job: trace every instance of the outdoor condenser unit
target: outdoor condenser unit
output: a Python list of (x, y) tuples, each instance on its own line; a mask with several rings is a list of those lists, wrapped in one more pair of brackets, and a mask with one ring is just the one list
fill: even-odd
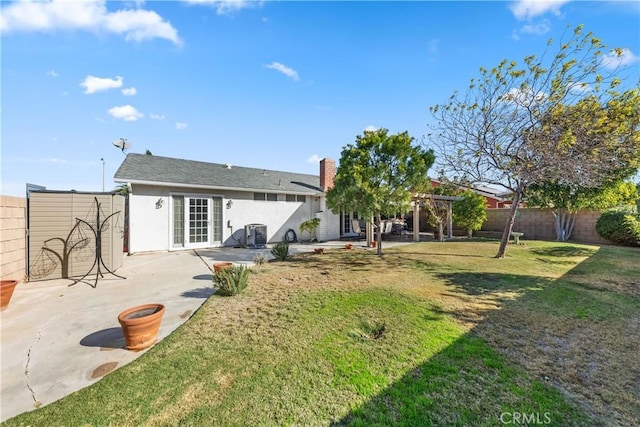
[(267, 226), (263, 224), (246, 224), (245, 227), (245, 241), (247, 247), (256, 248), (265, 248), (267, 243)]

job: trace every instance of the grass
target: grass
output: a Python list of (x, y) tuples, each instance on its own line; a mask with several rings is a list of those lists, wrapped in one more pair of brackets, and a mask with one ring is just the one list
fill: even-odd
[(112, 373), (94, 385), (47, 406), (6, 421), (6, 425), (332, 425), (499, 425), (502, 414), (534, 414), (553, 425), (640, 425), (640, 281), (640, 251), (636, 249), (528, 241), (526, 246), (510, 247), (507, 259), (495, 260), (496, 241), (465, 241), (444, 243), (423, 243), (385, 250), (383, 258), (366, 251), (326, 251), (324, 255), (302, 254), (285, 263), (270, 263), (249, 278), (249, 286), (243, 294), (230, 298), (212, 297), (187, 323), (137, 360)]

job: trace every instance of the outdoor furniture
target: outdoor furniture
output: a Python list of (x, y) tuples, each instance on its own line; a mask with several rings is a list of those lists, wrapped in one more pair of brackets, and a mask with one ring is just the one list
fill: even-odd
[(361, 240), (364, 235), (365, 234), (363, 230), (361, 229), (360, 224), (358, 219), (352, 219), (352, 232), (357, 234), (357, 240)]
[(514, 240), (514, 244), (518, 245), (520, 244), (519, 239), (521, 237), (525, 234), (524, 233), (518, 232), (513, 232), (512, 230), (511, 235)]
[(382, 234), (385, 235), (389, 234), (392, 232), (393, 226), (393, 222), (391, 221), (385, 221), (383, 225), (383, 227)]

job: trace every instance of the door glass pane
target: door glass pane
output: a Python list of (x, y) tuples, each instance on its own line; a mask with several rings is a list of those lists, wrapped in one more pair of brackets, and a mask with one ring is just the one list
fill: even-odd
[(190, 218), (189, 223), (189, 243), (200, 243), (208, 241), (208, 199), (200, 198), (189, 198), (189, 205)]
[(213, 241), (218, 242), (222, 241), (222, 198), (213, 198), (212, 202), (213, 202), (212, 210), (213, 232)]
[(180, 196), (173, 196), (173, 242), (174, 246), (183, 246), (184, 242), (184, 197)]
[(351, 231), (351, 217), (349, 214), (345, 213), (343, 213), (343, 233), (346, 234), (350, 233)]

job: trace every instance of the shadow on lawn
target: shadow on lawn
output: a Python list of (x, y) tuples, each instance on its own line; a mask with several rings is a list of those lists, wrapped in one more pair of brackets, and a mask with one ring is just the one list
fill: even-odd
[(583, 247), (567, 246), (557, 246), (553, 247), (543, 247), (530, 249), (532, 253), (542, 256), (553, 257), (588, 257), (594, 255), (597, 251), (596, 249)]
[(540, 414), (541, 421), (546, 414), (552, 425), (587, 425), (588, 418), (564, 401), (558, 392), (549, 385), (536, 380), (523, 379), (520, 371), (509, 366), (508, 362), (481, 339), (468, 333), (462, 336), (424, 363), (417, 366), (373, 398), (341, 419), (332, 423), (332, 427), (352, 425), (364, 426), (373, 425), (435, 426), (466, 425), (495, 426), (505, 424), (501, 421), (512, 421), (513, 412)]
[[(640, 344), (640, 333), (633, 327), (640, 322), (640, 300), (616, 293), (615, 289), (592, 291), (570, 281), (571, 277), (580, 276), (582, 270), (589, 271), (601, 261), (620, 257), (623, 251), (613, 255), (607, 251), (577, 248), (553, 247), (539, 251), (542, 256), (592, 256), (557, 280), (511, 274), (448, 272), (437, 273), (438, 277), (448, 283), (451, 289), (446, 295), (467, 301), (471, 298), (497, 303), (494, 307), (478, 305), (475, 326), (436, 355), (409, 372), (333, 425), (502, 425), (504, 421), (513, 422), (513, 412), (534, 414), (549, 425), (640, 425), (640, 392), (635, 385), (640, 384), (640, 357), (635, 350)], [(456, 308), (442, 311), (463, 321), (475, 317)], [(613, 316), (601, 317), (602, 312), (609, 312)], [(618, 313), (607, 311), (617, 305)], [(511, 297), (503, 297), (505, 292), (512, 293)]]

